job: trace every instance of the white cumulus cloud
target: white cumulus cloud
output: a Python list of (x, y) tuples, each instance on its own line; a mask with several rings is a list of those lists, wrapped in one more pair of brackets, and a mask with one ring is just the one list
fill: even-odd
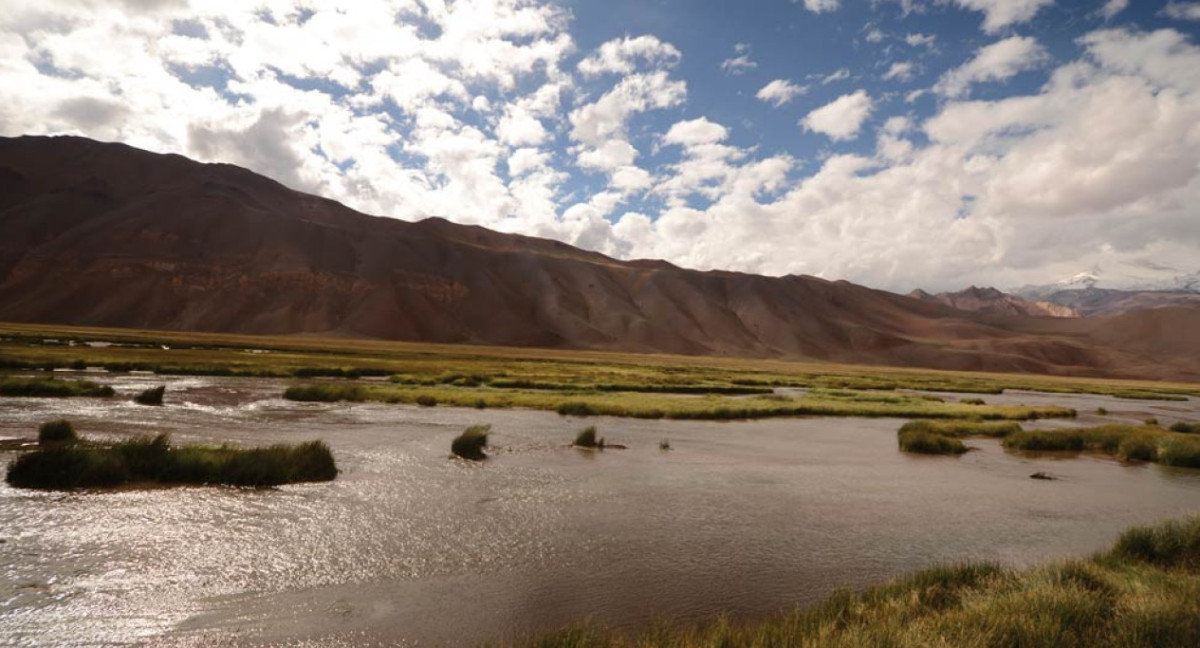
[(1032, 37), (1014, 36), (978, 49), (972, 59), (962, 65), (947, 72), (940, 78), (934, 89), (940, 94), (953, 97), (961, 96), (968, 93), (974, 83), (1004, 81), (1023, 71), (1039, 67), (1047, 58), (1046, 50)]
[(873, 109), (873, 102), (866, 90), (859, 90), (853, 93), (844, 95), (823, 106), (812, 111), (801, 121), (805, 129), (823, 134), (836, 141), (854, 139)]

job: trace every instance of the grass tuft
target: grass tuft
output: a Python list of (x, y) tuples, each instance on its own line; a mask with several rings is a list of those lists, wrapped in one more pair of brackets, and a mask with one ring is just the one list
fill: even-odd
[(485, 460), (487, 456), (484, 451), (488, 444), (488, 437), (491, 429), (491, 425), (475, 425), (468, 428), (451, 442), (451, 450), (454, 455), (466, 459), (476, 461)]
[(161, 385), (156, 387), (148, 389), (135, 396), (134, 401), (139, 404), (144, 405), (148, 405), (159, 406), (163, 404), (163, 398), (165, 391), (165, 385)]
[(1192, 517), (1186, 519), (1169, 521), (1151, 526), (1134, 527), (1124, 532), (1119, 538), (1112, 551), (1112, 556), (1126, 560), (1145, 562), (1162, 568), (1180, 568), (1192, 571), (1200, 570), (1200, 517)]
[(284, 398), (288, 400), (308, 402), (362, 401), (366, 399), (366, 391), (358, 385), (320, 383), (308, 385), (288, 387), (284, 394)]
[(574, 446), (588, 448), (602, 447), (603, 443), (602, 439), (598, 444), (597, 437), (597, 431), (595, 426), (589, 426), (578, 433), (573, 443)]
[(438, 401), (435, 397), (428, 395), (421, 395), (416, 398), (416, 404), (423, 407), (434, 407), (438, 405)]
[(1189, 423), (1181, 421), (1171, 425), (1169, 429), (1174, 432), (1185, 434), (1200, 434), (1200, 423)]
[(58, 444), (68, 444), (78, 442), (78, 437), (71, 423), (63, 418), (59, 420), (50, 421), (40, 425), (38, 431), (38, 444), (44, 446)]
[(325, 443), (318, 441), (291, 445), (281, 444), (257, 448), (238, 448), (230, 446), (171, 446), (167, 434), (154, 437), (143, 437), (112, 444), (80, 443), (72, 445), (56, 445), (20, 455), (9, 466), (5, 480), (14, 487), (53, 490), (113, 487), (131, 483), (214, 484), (253, 487), (268, 487), (289, 483), (333, 480), (338, 472), (331, 451)]
[(898, 432), (898, 440), (899, 448), (905, 452), (924, 454), (963, 454), (969, 450), (959, 439), (944, 435), (924, 429), (911, 429)]
[(596, 415), (596, 410), (591, 407), (588, 403), (580, 402), (566, 402), (561, 404), (556, 408), (556, 412), (560, 415), (565, 416), (574, 416), (583, 417)]

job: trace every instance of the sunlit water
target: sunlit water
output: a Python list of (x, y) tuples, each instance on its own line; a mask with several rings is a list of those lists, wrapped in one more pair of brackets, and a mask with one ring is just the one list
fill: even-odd
[[(0, 436), (31, 436), (38, 423), (65, 415), (89, 436), (170, 431), (176, 440), (255, 444), (323, 438), (331, 444), (343, 472), (335, 482), (257, 491), (217, 488), (151, 489), (63, 494), (0, 488), (0, 645), (465, 645), (500, 640), (585, 619), (631, 629), (657, 619), (704, 620), (719, 611), (748, 617), (818, 600), (837, 587), (861, 587), (935, 562), (987, 559), (1017, 565), (1104, 548), (1126, 526), (1200, 511), (1200, 471), (1149, 465), (1126, 466), (1102, 457), (1034, 458), (1007, 453), (993, 440), (970, 440), (979, 450), (957, 458), (911, 456), (896, 451), (897, 420), (801, 419), (721, 423), (593, 419), (603, 436), (630, 449), (593, 452), (567, 447), (584, 422), (543, 412), (291, 403), (278, 398), (286, 383), (280, 381), (105, 375), (121, 392), (117, 399), (0, 399)], [(1200, 420), (1200, 405), (1012, 392), (987, 401), (1076, 406), (1083, 414), (1076, 422), (1042, 421), (1041, 426), (1094, 424), (1096, 407), (1106, 407), (1109, 421)], [(492, 423), (493, 459), (476, 465), (447, 458), (449, 442), (465, 425)], [(165, 379), (168, 405), (158, 408), (133, 405), (128, 397)], [(1030, 480), (1037, 470), (1053, 473), (1059, 481)]]

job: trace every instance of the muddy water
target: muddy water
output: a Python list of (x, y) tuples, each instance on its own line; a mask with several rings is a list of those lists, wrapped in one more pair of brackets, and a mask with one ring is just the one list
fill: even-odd
[[(0, 645), (466, 645), (514, 636), (587, 618), (631, 629), (654, 619), (704, 619), (718, 610), (749, 616), (818, 600), (837, 587), (859, 587), (939, 561), (986, 559), (1019, 565), (1103, 548), (1126, 526), (1200, 511), (1200, 471), (1148, 465), (1125, 466), (1103, 458), (1049, 459), (1009, 455), (992, 440), (969, 441), (981, 449), (958, 458), (908, 456), (895, 450), (896, 420), (796, 419), (740, 423), (592, 420), (609, 441), (627, 443), (629, 450), (598, 453), (566, 447), (583, 422), (541, 412), (289, 403), (278, 398), (285, 384), (263, 380), (172, 378), (165, 408), (138, 407), (125, 400), (0, 400), (0, 435), (27, 436), (41, 420), (67, 415), (86, 434), (171, 431), (177, 441), (280, 442), (322, 438), (331, 443), (343, 472), (337, 481), (262, 491), (198, 488), (59, 494), (0, 489)], [(1055, 402), (1090, 412), (1105, 406), (1113, 420), (1200, 420), (1200, 404), (1129, 401), (1093, 396), (1009, 394), (988, 402)], [(467, 424), (492, 423), (494, 458), (481, 466), (447, 459), (448, 442)], [(124, 396), (160, 382), (162, 378), (122, 376), (114, 382)], [(1030, 480), (1035, 471), (1052, 472), (1060, 481)], [(665, 437), (674, 449), (658, 450)]]

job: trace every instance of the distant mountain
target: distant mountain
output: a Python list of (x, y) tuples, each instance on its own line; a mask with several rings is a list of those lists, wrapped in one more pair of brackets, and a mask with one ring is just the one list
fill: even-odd
[(506, 234), (436, 219), (415, 223), (364, 215), (333, 201), (294, 191), (245, 169), (71, 137), (0, 138), (0, 320), (235, 333), (352, 336), (413, 341), (815, 359), (951, 369), (1200, 379), (1200, 308), (1168, 309), (1099, 320), (987, 315), (850, 284), (802, 276), (768, 277), (731, 272), (686, 270), (662, 261), (621, 261), (554, 241)]
[(1038, 294), (1044, 301), (1074, 310), (1082, 317), (1100, 317), (1117, 315), (1135, 311), (1175, 306), (1200, 306), (1200, 293), (1188, 291), (1140, 291), (1097, 288), (1061, 290), (1055, 292)]
[(1016, 295), (1027, 300), (1043, 301), (1072, 309), (1084, 317), (1110, 316), (1139, 310), (1200, 304), (1200, 271), (1181, 274), (1172, 277), (1153, 279), (1138, 278), (1133, 276), (1112, 277), (1105, 274), (1099, 266), (1052, 284), (1042, 285), (1028, 285), (1012, 291)]
[(923, 301), (940, 303), (957, 309), (995, 315), (1009, 315), (1033, 317), (1077, 317), (1078, 315), (1072, 308), (1044, 301), (1030, 301), (990, 287), (982, 288), (972, 286), (961, 291), (933, 294), (917, 289), (907, 295)]

